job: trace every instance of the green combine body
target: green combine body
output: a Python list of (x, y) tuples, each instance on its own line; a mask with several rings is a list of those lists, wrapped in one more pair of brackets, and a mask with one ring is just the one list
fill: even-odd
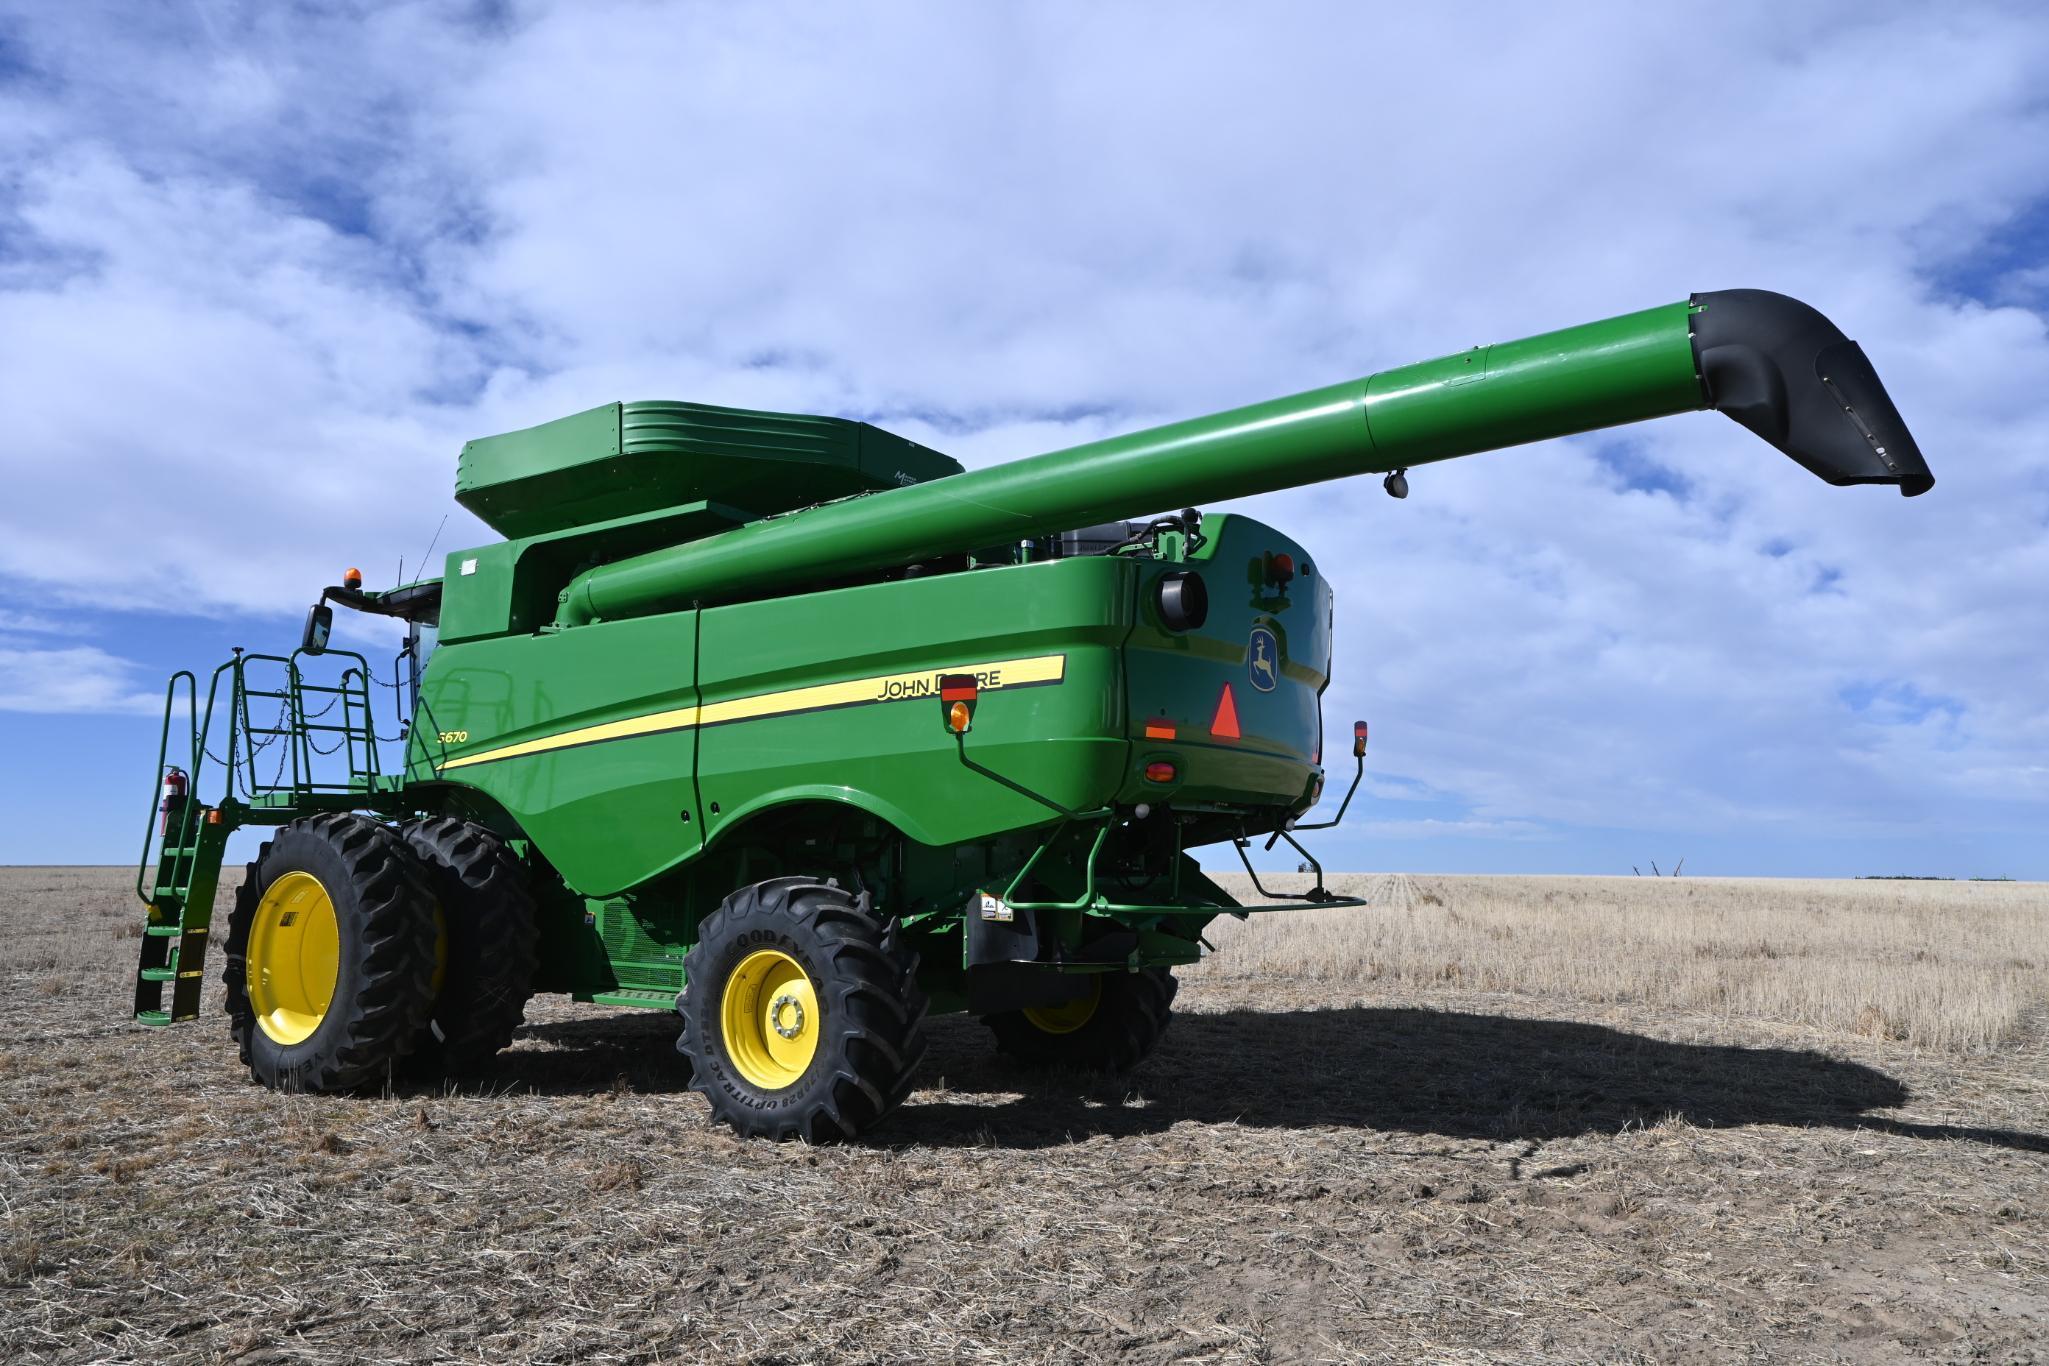
[[(1405, 496), (1407, 468), (1454, 456), (1701, 408), (1719, 408), (1830, 482), (1930, 487), (1926, 464), (1861, 351), (1815, 311), (1779, 295), (1733, 290), (976, 472), (862, 422), (663, 402), (614, 404), (464, 447), (455, 496), (505, 540), (449, 554), (443, 577), (372, 593), (352, 578), (322, 592), (300, 650), (222, 664), (202, 701), (192, 674), (173, 678), (159, 767), (172, 760), (137, 884), (149, 914), (134, 1009), (145, 1024), (195, 1018), (224, 841), (240, 825), (281, 826), (250, 868), (225, 936), (223, 976), (233, 1034), (256, 1077), (279, 1088), (337, 1090), (481, 1068), (509, 1039), (532, 992), (679, 1011), (695, 1087), (741, 1132), (823, 1140), (867, 1130), (909, 1090), (928, 1010), (973, 1010), (1022, 1061), (1130, 1067), (1166, 1027), (1176, 966), (1198, 961), (1206, 922), (1242, 909), (1188, 855), (1198, 846), (1296, 843), (1334, 757), (1355, 790), (1365, 757), (1364, 723), (1328, 734), (1319, 701), (1330, 679), (1335, 602), (1318, 552), (1247, 516), (1150, 512), (1369, 472)], [(375, 733), (383, 680), (363, 657), (327, 648), (332, 602), (410, 624), (396, 686), (411, 717), (396, 740)], [(1321, 875), (1292, 905), (1357, 904), (1324, 892)], [(208, 748), (224, 756), (211, 799), (199, 795)]]

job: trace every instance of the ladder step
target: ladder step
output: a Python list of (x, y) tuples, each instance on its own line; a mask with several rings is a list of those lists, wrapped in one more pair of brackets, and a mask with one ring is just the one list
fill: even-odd
[(150, 925), (145, 927), (144, 933), (146, 937), (159, 938), (174, 938), (181, 937), (183, 933), (182, 928), (176, 925)]
[(136, 1013), (135, 1018), (138, 1023), (149, 1026), (158, 1027), (169, 1026), (172, 1022), (171, 1012), (164, 1010), (144, 1010)]
[(175, 967), (139, 968), (139, 976), (141, 980), (156, 982), (168, 982), (175, 981), (179, 975)]

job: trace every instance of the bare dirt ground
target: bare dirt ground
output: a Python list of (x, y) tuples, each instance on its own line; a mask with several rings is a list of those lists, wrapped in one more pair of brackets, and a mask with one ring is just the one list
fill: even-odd
[[(1937, 1048), (1883, 1012), (1808, 1008), (1838, 988), (1815, 961), (1779, 981), (1789, 938), (1755, 947), (1738, 905), (1682, 906), (1667, 887), (1612, 882), (1576, 910), (1557, 879), (1350, 879), (1386, 903), (1390, 927), (1310, 929), (1277, 915), (1219, 932), (1220, 957), (1191, 972), (1162, 1050), (1129, 1079), (1021, 1076), (997, 1064), (974, 1020), (937, 1019), (925, 1085), (870, 1145), (831, 1149), (744, 1143), (711, 1126), (671, 1047), (671, 1019), (542, 1001), (489, 1086), (354, 1098), (283, 1097), (255, 1088), (235, 1063), (214, 998), (201, 1024), (149, 1032), (126, 1021), (139, 915), (120, 873), (106, 870), (0, 869), (0, 1360), (558, 1360), (1425, 1361), (2049, 1360), (2049, 1040), (2042, 1029), (2042, 887), (1921, 893), (1927, 942), (1871, 945), (1874, 961), (1943, 959), (1943, 915), (1977, 915), (1956, 974), (1902, 989), (1903, 1010), (1978, 993), (1976, 972), (2012, 985), (2014, 1010)], [(1680, 917), (1672, 956), (1731, 965), (1707, 991), (1694, 969), (1632, 991), (1561, 967)], [(1852, 907), (1753, 883), (1787, 926)]]

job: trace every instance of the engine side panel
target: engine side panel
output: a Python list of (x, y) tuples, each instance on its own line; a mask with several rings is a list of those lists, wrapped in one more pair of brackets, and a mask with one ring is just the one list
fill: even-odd
[(985, 686), (969, 748), (977, 760), (1067, 807), (1105, 804), (1130, 778), (1122, 646), (1132, 628), (1138, 566), (1127, 560), (1091, 557), (898, 581), (453, 645), (437, 650), (425, 675), (410, 780), (474, 786), (504, 808), (577, 892), (601, 898), (642, 885), (692, 858), (724, 829), (767, 807), (803, 800), (840, 801), (875, 813), (921, 844), (954, 846), (1053, 820), (1045, 807), (961, 766), (936, 697), (940, 674), (974, 670)]

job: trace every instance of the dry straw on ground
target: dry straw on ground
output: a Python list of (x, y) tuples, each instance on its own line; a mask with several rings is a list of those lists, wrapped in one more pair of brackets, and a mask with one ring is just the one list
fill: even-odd
[(1021, 1075), (997, 1063), (975, 1021), (938, 1019), (924, 1084), (873, 1143), (826, 1150), (741, 1142), (711, 1126), (671, 1047), (671, 1019), (543, 1001), (491, 1081), (354, 1098), (276, 1096), (247, 1082), (212, 1001), (202, 1023), (154, 1033), (126, 1023), (135, 906), (112, 871), (0, 870), (0, 1346), (3, 1361), (1260, 1361), (2035, 1360), (2049, 1331), (2049, 1044), (2041, 1030), (2043, 889), (1399, 878), (1363, 880), (1380, 909), (1283, 915), (1216, 927), (1222, 954), (1191, 973), (1161, 1051), (1129, 1079)]
[[(1368, 916), (1336, 909), (1269, 915), (1222, 925), (1210, 937), (1222, 950), (1197, 976), (1458, 988), (1595, 1002), (1636, 1003), (1883, 1038), (1936, 1049), (1978, 1051), (2013, 1041), (2041, 1022), (2036, 1013), (2049, 1001), (2049, 887), (2043, 884), (1751, 879), (1389, 876), (1335, 879), (1335, 888), (1368, 895), (1382, 909)], [(1267, 879), (1267, 885), (1307, 886), (1307, 879)]]

